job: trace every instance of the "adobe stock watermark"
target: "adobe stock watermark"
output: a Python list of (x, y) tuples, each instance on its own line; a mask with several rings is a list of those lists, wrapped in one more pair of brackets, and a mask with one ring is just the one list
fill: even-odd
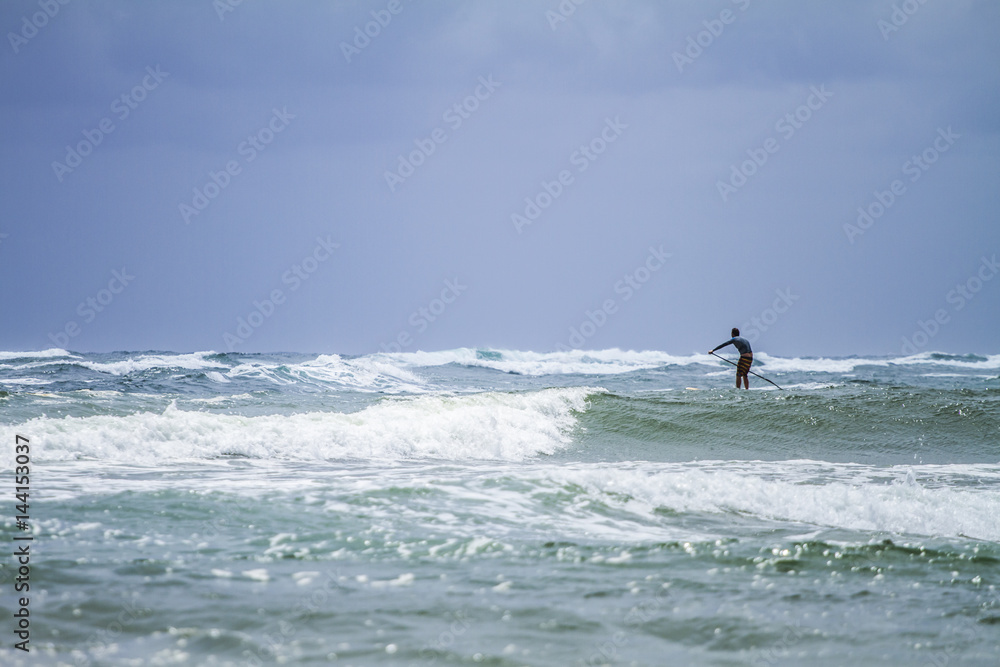
[[(107, 287), (100, 290), (94, 295), (88, 297), (79, 303), (76, 310), (84, 324), (90, 324), (117, 298), (136, 277), (127, 273), (126, 268), (111, 271), (112, 278), (107, 282)], [(64, 349), (69, 349), (69, 342), (83, 331), (81, 326), (74, 318), (66, 322), (60, 331), (47, 334), (51, 341), (58, 347)]]
[(425, 306), (420, 307), (411, 314), (407, 321), (414, 333), (405, 328), (389, 343), (381, 343), (380, 350), (387, 353), (397, 353), (413, 344), (416, 336), (422, 333), (448, 309), (468, 287), (460, 282), (460, 278), (446, 279), (439, 296), (433, 299)]
[[(91, 634), (84, 644), (88, 652), (103, 655), (108, 651), (111, 646), (116, 645), (122, 633), (137, 620), (152, 613), (152, 608), (138, 608), (134, 600), (123, 594), (124, 601), (117, 617), (100, 630)], [(84, 667), (94, 664), (88, 656), (79, 650), (75, 650), (73, 664)], [(132, 594), (132, 598), (138, 597)]]
[[(235, 333), (224, 332), (223, 339), (229, 351), (233, 351), (236, 346), (245, 342), (264, 324), (287, 299), (285, 291), (279, 288), (271, 290), (264, 299), (252, 301), (253, 307), (245, 317), (237, 317)], [(281, 276), (281, 283), (288, 286), (288, 292), (294, 292), (317, 271), (319, 267), (331, 257), (335, 249), (339, 248), (339, 244), (333, 243), (329, 235), (325, 238), (316, 237), (316, 244), (312, 251), (301, 260), (284, 271)]]
[[(959, 616), (947, 629), (942, 642), (928, 643), (924, 648), (930, 655), (920, 667), (944, 667), (967, 664), (969, 650), (975, 642), (980, 642), (983, 631), (990, 632), (990, 637), (995, 637), (995, 631), (985, 629), (991, 626), (984, 626), (982, 622), (987, 619), (983, 617), (976, 619)], [(1000, 607), (1000, 597), (994, 587), (990, 584), (988, 596), (993, 599), (981, 604), (980, 609), (990, 609), (995, 610)], [(983, 584), (981, 576), (977, 575), (969, 582), (975, 584), (977, 588), (987, 588)]]
[[(844, 223), (843, 228), (849, 242), (853, 245), (856, 238), (862, 235), (874, 225), (907, 191), (906, 183), (901, 179), (894, 179), (885, 190), (873, 190), (873, 200), (865, 206), (858, 206), (856, 224)], [(920, 153), (914, 155), (901, 166), (902, 174), (909, 176), (909, 182), (914, 183), (920, 179), (942, 155), (950, 149), (961, 135), (954, 133), (950, 125), (946, 129), (938, 128), (936, 137), (931, 144)]]
[(562, 0), (555, 9), (546, 11), (545, 17), (553, 33), (559, 24), (567, 21), (575, 12), (578, 7), (586, 2), (586, 0)]
[(645, 624), (657, 617), (664, 609), (667, 600), (670, 596), (670, 592), (666, 585), (662, 585), (650, 599), (643, 601), (632, 607), (626, 615), (624, 621), (625, 625), (629, 632), (620, 630), (612, 634), (607, 640), (596, 643), (595, 650), (589, 656), (585, 664), (595, 666), (620, 662), (619, 650), (629, 644), (629, 636)]
[[(725, 31), (726, 26), (735, 22), (737, 15), (732, 9), (725, 9), (720, 12), (718, 18), (705, 20), (701, 23), (705, 29), (687, 37), (687, 46), (681, 51), (674, 51), (672, 57), (679, 73), (683, 74), (685, 66), (692, 65)], [(751, 5), (751, 0), (731, 0), (733, 4), (738, 6), (740, 12), (745, 11)]]
[[(571, 169), (560, 170), (552, 181), (541, 180), (541, 190), (534, 196), (525, 197), (525, 207), (522, 213), (515, 212), (511, 216), (511, 221), (517, 233), (521, 234), (524, 227), (532, 224), (539, 219), (543, 211), (549, 208), (564, 192), (566, 188), (575, 182), (575, 177)], [(569, 157), (570, 164), (575, 167), (577, 173), (583, 173), (607, 150), (608, 146), (618, 140), (628, 125), (621, 122), (618, 115), (614, 119), (606, 118), (603, 129), (586, 144), (582, 144)]]
[(740, 329), (743, 335), (752, 343), (757, 341), (761, 333), (765, 332), (779, 320), (781, 315), (785, 314), (800, 297), (791, 293), (790, 287), (783, 290), (779, 289), (775, 290), (776, 297), (770, 307), (764, 309), (759, 316), (752, 317), (748, 323), (744, 323)]
[[(977, 270), (965, 281), (958, 284), (945, 295), (945, 301), (952, 306), (952, 312), (956, 313), (964, 309), (976, 296), (983, 288), (985, 284), (993, 279), (1000, 270), (1000, 264), (997, 260), (997, 255), (993, 254), (991, 258), (983, 257)], [(928, 345), (941, 329), (945, 325), (951, 321), (951, 315), (946, 308), (938, 308), (930, 319), (917, 321), (917, 328), (910, 337), (904, 336), (902, 340), (901, 353), (907, 356), (917, 354), (920, 349)]]
[(434, 640), (426, 643), (420, 651), (421, 658), (430, 665), (436, 663), (439, 654), (449, 650), (455, 643), (471, 626), (470, 622), (464, 609), (460, 609), (453, 614), (455, 619), (446, 630), (441, 631)]
[[(925, 637), (916, 646), (925, 657), (920, 667), (946, 667), (952, 664), (966, 664), (960, 658), (979, 637), (976, 619), (962, 616), (958, 622), (949, 627), (939, 629), (937, 638)], [(851, 569), (860, 573), (871, 572), (874, 576), (873, 581), (886, 578), (894, 567), (886, 557), (886, 547), (892, 547), (892, 540), (885, 540), (880, 544), (869, 544), (875, 550), (862, 553), (861, 563)], [(905, 484), (920, 483), (908, 476), (913, 474), (912, 469), (907, 476)], [(971, 581), (978, 587), (982, 583), (976, 583), (977, 576)], [(957, 582), (953, 581), (945, 587), (954, 586)], [(1000, 599), (994, 599), (991, 604), (996, 605)], [(896, 484), (903, 480), (893, 480)]]
[[(112, 117), (105, 117), (92, 129), (86, 129), (82, 131), (84, 139), (80, 141), (74, 146), (67, 145), (63, 162), (53, 161), (51, 166), (58, 181), (62, 182), (65, 176), (80, 166), (85, 158), (91, 154), (97, 146), (101, 144), (107, 135), (111, 134), (117, 128)], [(148, 96), (154, 90), (169, 76), (169, 72), (163, 72), (157, 64), (155, 68), (150, 66), (146, 67), (146, 76), (130, 90), (115, 98), (110, 105), (110, 110), (117, 118), (119, 122), (126, 120), (131, 114)]]
[[(661, 270), (673, 253), (664, 252), (662, 244), (657, 248), (650, 245), (645, 261), (634, 269), (626, 274), (612, 286), (614, 293), (621, 295), (621, 303), (628, 302), (651, 279), (654, 274)], [(568, 344), (559, 343), (554, 346), (559, 351), (567, 351), (580, 348), (602, 328), (619, 309), (620, 305), (616, 298), (606, 298), (595, 310), (585, 310), (583, 319), (579, 325), (569, 327)]]
[(231, 184), (233, 178), (241, 173), (244, 167), (254, 161), (275, 139), (277, 135), (284, 131), (296, 116), (289, 113), (286, 107), (281, 110), (274, 108), (270, 120), (256, 132), (250, 135), (236, 147), (235, 152), (244, 159), (242, 163), (236, 159), (228, 160), (220, 171), (208, 171), (208, 179), (202, 186), (193, 188), (193, 196), (190, 204), (183, 202), (179, 203), (179, 211), (184, 224), (190, 224), (192, 217), (199, 215)]
[(777, 642), (768, 648), (764, 649), (752, 649), (755, 654), (750, 663), (751, 667), (767, 667), (775, 665), (778, 661), (788, 657), (791, 649), (798, 645), (807, 634), (807, 630), (802, 626), (800, 620), (796, 621), (786, 626), (785, 631)]
[[(309, 593), (301, 597), (290, 611), (293, 618), (307, 618), (329, 605), (332, 593), (343, 589), (339, 582), (341, 578), (339, 567), (336, 571), (324, 573), (324, 580), (317, 584), (314, 579), (319, 576), (319, 572), (311, 573), (313, 579), (308, 583), (311, 589)], [(261, 639), (266, 643), (257, 650), (244, 650), (242, 654), (246, 667), (259, 667), (266, 662), (284, 662), (285, 656), (279, 655), (279, 651), (291, 644), (298, 628), (284, 619), (278, 622), (277, 631), (265, 633)]]
[(32, 14), (23, 16), (20, 30), (16, 33), (8, 31), (8, 39), (15, 54), (19, 53), (21, 47), (25, 45), (33, 38), (60, 12), (62, 6), (68, 4), (71, 0), (39, 0), (38, 7), (42, 10)]
[(963, 657), (968, 651), (969, 644), (979, 639), (980, 635), (980, 629), (973, 625), (967, 625), (952, 632), (949, 641), (943, 645), (933, 645), (933, 654), (923, 663), (922, 667), (946, 667), (951, 664), (961, 665), (965, 661)]
[[(397, 188), (416, 172), (449, 136), (445, 129), (435, 127), (426, 138), (414, 140), (415, 149), (404, 155), (400, 153), (395, 171), (385, 170), (384, 177), (391, 192), (395, 192)], [(457, 131), (480, 107), (481, 103), (489, 99), (502, 84), (494, 80), (492, 74), (486, 77), (480, 76), (476, 87), (471, 93), (445, 110), (442, 116), (442, 121), (447, 124), (451, 132)]]
[(216, 12), (221, 22), (224, 22), (226, 14), (234, 12), (243, 2), (243, 0), (213, 0), (212, 5)]
[(891, 13), (888, 20), (884, 19), (879, 19), (876, 24), (885, 41), (889, 40), (891, 34), (900, 30), (909, 20), (928, 0), (905, 0), (899, 4), (893, 4)]
[(362, 26), (355, 26), (352, 42), (342, 41), (339, 46), (348, 64), (350, 64), (352, 57), (358, 55), (371, 44), (372, 40), (381, 35), (383, 30), (389, 26), (395, 16), (401, 13), (405, 7), (401, 0), (390, 0), (384, 9), (371, 11), (370, 13), (373, 19)]
[[(747, 149), (748, 158), (738, 165), (732, 164), (728, 181), (717, 180), (716, 186), (721, 198), (724, 203), (741, 188), (764, 166), (772, 155), (778, 152), (781, 146), (781, 141), (773, 136), (767, 138), (759, 148)], [(792, 111), (787, 113), (775, 123), (774, 129), (780, 136), (786, 142), (813, 117), (814, 112), (820, 110), (833, 95), (824, 85), (810, 86), (810, 93), (804, 102)]]

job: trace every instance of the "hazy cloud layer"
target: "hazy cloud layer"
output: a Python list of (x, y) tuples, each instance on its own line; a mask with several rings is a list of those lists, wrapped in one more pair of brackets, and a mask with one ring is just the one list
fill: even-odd
[(898, 354), (908, 341), (917, 351), (997, 352), (1000, 290), (992, 258), (1000, 253), (998, 225), (1000, 6), (987, 2), (600, 1), (389, 2), (71, 2), (37, 1), (0, 4), (4, 133), (0, 270), (4, 282), (2, 347), (79, 349), (272, 350), (366, 353), (404, 338), (407, 350), (485, 346), (545, 350), (561, 345), (703, 351), (723, 340), (732, 325), (753, 327), (757, 348), (781, 355)]

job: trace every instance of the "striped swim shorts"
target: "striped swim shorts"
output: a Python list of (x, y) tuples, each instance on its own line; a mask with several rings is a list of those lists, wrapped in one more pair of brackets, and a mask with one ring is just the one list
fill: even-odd
[(741, 355), (737, 367), (737, 376), (747, 376), (753, 361), (753, 357), (751, 353), (745, 355)]

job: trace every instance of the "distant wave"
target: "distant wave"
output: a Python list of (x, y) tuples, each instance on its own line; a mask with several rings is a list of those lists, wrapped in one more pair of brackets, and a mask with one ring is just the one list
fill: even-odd
[(358, 391), (401, 392), (419, 393), (425, 390), (421, 379), (405, 368), (401, 368), (378, 356), (347, 358), (335, 355), (321, 355), (310, 361), (284, 364), (260, 361), (239, 364), (226, 373), (227, 378), (254, 376), (279, 384), (312, 384), (318, 387), (331, 386), (354, 389)]
[(193, 370), (224, 367), (220, 362), (207, 359), (215, 352), (176, 353), (162, 353), (158, 354), (138, 353), (122, 355), (124, 358), (108, 361), (97, 361), (83, 356), (71, 354), (63, 350), (52, 349), (42, 352), (0, 352), (0, 360), (23, 360), (27, 363), (7, 367), (12, 370), (20, 370), (61, 365), (72, 365), (102, 373), (118, 376), (150, 370), (189, 369)]
[(132, 358), (106, 362), (84, 361), (75, 361), (77, 365), (99, 372), (115, 375), (123, 375), (151, 370), (168, 369), (179, 369), (194, 370), (213, 369), (225, 367), (220, 363), (207, 357), (216, 354), (210, 351), (184, 354), (145, 354)]
[[(712, 356), (705, 354), (675, 355), (658, 351), (637, 351), (616, 349), (596, 350), (573, 350), (547, 353), (526, 351), (460, 348), (446, 351), (379, 354), (373, 356), (387, 358), (398, 364), (417, 368), (451, 364), (488, 368), (504, 372), (531, 375), (581, 374), (586, 375), (617, 374), (673, 366), (706, 365), (716, 366), (725, 363)], [(861, 367), (923, 364), (968, 369), (991, 370), (1000, 369), (1000, 355), (953, 355), (937, 352), (924, 352), (919, 354), (904, 357), (788, 358), (761, 353), (755, 354), (755, 368), (766, 368), (775, 372), (850, 373)]]
[(915, 355), (900, 357), (867, 358), (863, 357), (833, 358), (788, 358), (776, 357), (765, 354), (755, 355), (755, 360), (762, 361), (759, 365), (778, 372), (805, 372), (850, 373), (861, 367), (870, 366), (881, 367), (909, 365), (932, 365), (956, 368), (988, 370), (1000, 369), (1000, 355), (981, 356), (973, 355), (951, 355), (933, 352), (925, 352)]
[(0, 351), (0, 361), (6, 360), (25, 359), (39, 359), (63, 357), (72, 357), (73, 355), (65, 350), (57, 348), (46, 349), (48, 350), (34, 351)]
[[(222, 384), (241, 378), (256, 378), (277, 385), (312, 385), (318, 390), (328, 388), (387, 393), (421, 393), (429, 390), (421, 369), (453, 365), (528, 376), (573, 375), (598, 376), (683, 367), (701, 367), (707, 371), (714, 368), (730, 370), (721, 359), (705, 354), (677, 355), (655, 350), (571, 350), (551, 352), (464, 348), (429, 352), (379, 353), (354, 357), (335, 354), (301, 355), (221, 353), (209, 351), (187, 353), (147, 352), (82, 355), (55, 348), (34, 352), (0, 351), (0, 372), (10, 372), (9, 384), (28, 384), (16, 377), (20, 373), (59, 366), (73, 366), (106, 376), (117, 377), (146, 373), (201, 372), (209, 382)], [(937, 352), (923, 352), (909, 356), (823, 358), (783, 357), (762, 353), (755, 354), (755, 371), (782, 374), (800, 373), (851, 374), (862, 368), (923, 367), (932, 373), (945, 373), (951, 370), (993, 372), (1000, 370), (1000, 355), (956, 355)], [(52, 373), (51, 381), (64, 379)]]
[(718, 361), (707, 355), (679, 356), (657, 351), (624, 351), (619, 349), (595, 350), (572, 350), (546, 353), (527, 351), (461, 348), (446, 351), (401, 353), (379, 355), (402, 365), (414, 367), (427, 367), (451, 364), (492, 369), (504, 372), (533, 376), (567, 374), (598, 375), (619, 374), (674, 365), (703, 364), (714, 364)]
[[(278, 385), (311, 384), (319, 388), (348, 388), (360, 391), (403, 392), (419, 393), (424, 390), (422, 380), (407, 369), (398, 367), (378, 355), (350, 358), (334, 355), (319, 355), (310, 360), (292, 362), (265, 355), (243, 355), (202, 351), (190, 353), (134, 353), (80, 356), (70, 354), (61, 349), (34, 353), (0, 352), (0, 360), (20, 362), (6, 366), (6, 370), (22, 371), (69, 365), (114, 377), (143, 373), (190, 371), (201, 371), (211, 382), (226, 383), (241, 377), (253, 377)], [(17, 378), (4, 381), (12, 384), (19, 384)], [(41, 380), (36, 384), (46, 384), (48, 380)]]

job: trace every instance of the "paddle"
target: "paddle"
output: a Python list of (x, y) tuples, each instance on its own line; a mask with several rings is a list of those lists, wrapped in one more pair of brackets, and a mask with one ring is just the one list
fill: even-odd
[[(768, 379), (752, 371), (747, 371), (751, 374), (759, 378), (768, 382), (776, 387), (780, 390), (784, 389), (775, 383)], [(738, 367), (738, 364), (717, 354), (716, 355), (714, 351), (710, 353), (716, 357), (721, 359), (726, 362)]]

